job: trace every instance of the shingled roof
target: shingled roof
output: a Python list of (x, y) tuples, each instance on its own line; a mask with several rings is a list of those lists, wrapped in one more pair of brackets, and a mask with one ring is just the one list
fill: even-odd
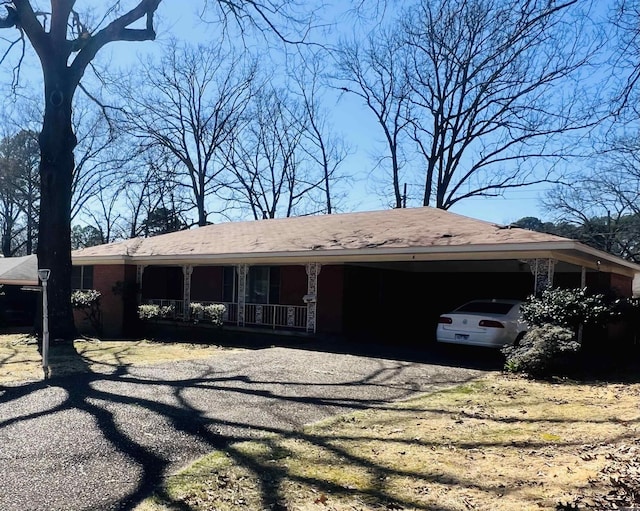
[(28, 255), (30, 256), (4, 258), (0, 258), (0, 284), (15, 285), (38, 285), (39, 281), (37, 272), (38, 268), (37, 255)]
[(74, 264), (95, 264), (122, 261), (144, 264), (156, 261), (190, 261), (201, 262), (205, 260), (246, 261), (264, 258), (306, 258), (310, 260), (336, 260), (347, 257), (404, 254), (422, 254), (447, 253), (551, 250), (583, 248), (593, 250), (575, 241), (553, 235), (500, 225), (429, 207), (413, 208), (238, 222), (223, 223), (147, 238), (139, 238), (78, 250), (73, 253)]

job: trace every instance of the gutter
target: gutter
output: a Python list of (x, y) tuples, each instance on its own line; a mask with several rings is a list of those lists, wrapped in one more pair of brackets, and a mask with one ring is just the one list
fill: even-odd
[[(606, 261), (611, 265), (636, 273), (640, 273), (640, 265), (587, 246), (574, 240), (551, 242), (510, 243), (475, 245), (457, 245), (421, 247), (333, 249), (245, 253), (203, 254), (133, 255), (88, 256), (72, 258), (75, 265), (90, 264), (104, 265), (123, 264), (132, 264), (149, 265), (161, 263), (178, 265), (185, 264), (226, 264), (275, 262), (284, 263), (297, 263), (316, 262), (329, 264), (335, 263), (366, 261), (413, 261), (446, 260), (453, 257), (460, 260), (552, 258), (599, 270), (601, 262)], [(565, 252), (574, 251), (575, 255)]]

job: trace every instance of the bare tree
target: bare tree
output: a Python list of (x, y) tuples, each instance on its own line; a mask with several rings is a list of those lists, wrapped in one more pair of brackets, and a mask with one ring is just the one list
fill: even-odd
[(402, 156), (402, 144), (409, 122), (409, 105), (410, 87), (407, 80), (405, 44), (395, 30), (380, 28), (370, 34), (365, 43), (356, 41), (342, 44), (338, 56), (338, 79), (342, 82), (341, 89), (345, 92), (354, 94), (361, 98), (373, 114), (384, 135), (391, 169), (391, 181), (393, 192), (393, 206), (397, 208), (403, 207), (403, 195), (400, 187), (403, 180), (404, 160)]
[(85, 98), (78, 98), (75, 102), (73, 113), (73, 124), (77, 139), (77, 145), (74, 152), (75, 156), (75, 167), (73, 172), (72, 187), (71, 220), (72, 222), (99, 197), (118, 194), (126, 174), (125, 168), (130, 160), (130, 149), (131, 139), (127, 138), (121, 127), (114, 124), (92, 100)]
[(615, 28), (618, 45), (616, 53), (615, 72), (623, 77), (621, 91), (617, 99), (619, 109), (629, 108), (634, 112), (636, 120), (640, 113), (640, 109), (637, 104), (640, 81), (640, 0), (618, 0), (612, 13), (612, 20)]
[[(0, 54), (0, 61), (6, 61), (13, 48), (22, 53), (14, 62), (14, 84), (19, 78), (19, 72), (27, 43), (34, 49), (42, 67), (44, 87), (44, 120), (39, 138), (40, 154), (41, 210), (40, 221), (39, 266), (52, 269), (49, 286), (50, 298), (50, 331), (53, 338), (70, 339), (75, 333), (70, 297), (71, 293), (71, 229), (70, 224), (74, 158), (73, 152), (77, 142), (72, 123), (72, 104), (75, 93), (85, 73), (100, 51), (110, 43), (117, 41), (146, 41), (155, 39), (154, 16), (162, 0), (140, 0), (133, 2), (112, 1), (91, 13), (95, 23), (90, 24), (89, 18), (76, 10), (76, 0), (51, 0), (49, 11), (41, 10), (36, 2), (28, 0), (2, 0), (7, 13), (0, 21), (0, 28), (16, 28), (15, 38), (4, 37), (4, 49)], [(223, 16), (228, 13), (242, 24), (245, 20), (277, 32), (282, 38), (287, 37), (289, 27), (308, 28), (307, 17), (298, 18), (288, 13), (304, 4), (276, 0), (246, 1), (211, 0), (204, 3), (212, 8), (217, 7)], [(278, 24), (281, 20), (285, 23), (279, 29)]]
[(349, 176), (339, 172), (342, 164), (349, 153), (349, 148), (344, 139), (335, 133), (335, 128), (328, 123), (328, 114), (323, 106), (324, 94), (327, 88), (323, 81), (323, 69), (327, 66), (317, 53), (306, 55), (296, 63), (292, 78), (296, 86), (296, 94), (300, 99), (301, 105), (306, 117), (306, 129), (303, 135), (303, 147), (310, 160), (310, 164), (316, 166), (321, 170), (323, 183), (324, 203), (323, 212), (330, 214), (335, 211), (337, 195), (336, 184), (345, 185), (349, 180)]
[(22, 230), (19, 223), (21, 212), (18, 190), (15, 184), (18, 173), (18, 167), (12, 158), (0, 154), (0, 237), (2, 256), (7, 257), (15, 255), (16, 247), (16, 241)]
[[(0, 21), (0, 28), (16, 28), (18, 32), (17, 41), (29, 42), (40, 60), (44, 83), (44, 120), (39, 138), (40, 154), (41, 207), (38, 257), (40, 267), (51, 268), (50, 295), (50, 308), (51, 334), (53, 338), (71, 339), (75, 332), (70, 299), (71, 289), (71, 247), (70, 216), (74, 159), (73, 151), (77, 143), (72, 124), (72, 103), (75, 92), (87, 68), (101, 49), (113, 41), (141, 41), (154, 39), (153, 16), (161, 0), (142, 0), (129, 10), (123, 13), (120, 1), (107, 8), (101, 26), (87, 27), (74, 8), (75, 0), (59, 0), (51, 3), (51, 12), (36, 10), (29, 0), (15, 0), (11, 3), (3, 2), (8, 15)], [(143, 27), (136, 28), (131, 26), (140, 20), (146, 20)]]
[(640, 137), (636, 136), (617, 138), (613, 146), (590, 160), (591, 165), (595, 164), (595, 168), (587, 170), (572, 177), (570, 186), (558, 186), (548, 192), (543, 202), (549, 212), (553, 214), (556, 221), (570, 223), (580, 228), (581, 240), (588, 244), (634, 261), (640, 261)]
[(192, 198), (193, 206), (197, 212), (197, 224), (201, 226), (208, 223), (208, 201), (225, 184), (223, 160), (220, 153), (222, 147), (238, 126), (252, 94), (256, 69), (255, 63), (244, 54), (238, 54), (221, 41), (211, 45), (179, 46), (174, 41), (160, 62), (149, 61), (144, 67), (141, 82), (134, 85), (126, 95), (127, 128), (139, 138), (142, 144), (161, 148), (170, 159), (175, 170), (176, 185), (186, 187)]
[(150, 235), (148, 219), (153, 217), (156, 211), (168, 211), (177, 219), (179, 224), (188, 226), (191, 222), (186, 218), (186, 213), (189, 207), (187, 198), (180, 195), (181, 190), (174, 186), (177, 180), (171, 161), (160, 148), (147, 148), (143, 155), (145, 159), (130, 169), (124, 190), (124, 208), (128, 212), (126, 233), (130, 238)]
[(3, 255), (7, 257), (19, 254), (31, 254), (37, 237), (37, 217), (39, 197), (39, 181), (37, 169), (38, 158), (37, 135), (29, 130), (22, 130), (17, 133), (6, 137), (0, 141), (0, 223)]
[(568, 134), (581, 131), (597, 122), (593, 109), (580, 99), (587, 97), (585, 91), (579, 91), (581, 73), (597, 48), (584, 16), (572, 16), (572, 9), (578, 0), (551, 2), (544, 0), (439, 0), (422, 2), (404, 16), (403, 28), (411, 56), (407, 71), (411, 87), (413, 137), (424, 160), (425, 168), (423, 204), (445, 209), (467, 197), (500, 195), (505, 189), (525, 186), (550, 179), (547, 171), (537, 176), (534, 165), (544, 159), (547, 165), (552, 165), (555, 159), (570, 156)]
[(324, 174), (319, 166), (308, 163), (308, 154), (303, 146), (308, 121), (303, 106), (283, 89), (265, 88), (253, 96), (251, 108), (248, 112), (247, 123), (232, 141), (228, 156), (227, 166), (233, 173), (235, 184), (231, 188), (235, 194), (230, 198), (243, 208), (250, 208), (255, 219), (297, 216), (315, 213), (324, 206)]

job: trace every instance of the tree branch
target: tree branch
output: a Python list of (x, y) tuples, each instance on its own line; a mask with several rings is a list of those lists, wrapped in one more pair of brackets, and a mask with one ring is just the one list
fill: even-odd
[[(137, 6), (112, 22), (94, 36), (88, 37), (81, 43), (79, 52), (70, 67), (73, 76), (77, 83), (81, 78), (86, 68), (96, 55), (100, 49), (110, 42), (121, 41), (141, 41), (154, 40), (156, 35), (153, 25), (153, 16), (162, 0), (141, 0)], [(127, 27), (146, 16), (146, 27), (142, 29), (132, 29)]]
[[(42, 61), (46, 60), (46, 53), (51, 50), (48, 41), (48, 37), (43, 27), (39, 21), (28, 0), (15, 0), (13, 1), (15, 15), (11, 15), (7, 18), (14, 18), (14, 26), (19, 29), (24, 31), (31, 43), (34, 49)], [(8, 11), (10, 11), (9, 6), (6, 6)]]

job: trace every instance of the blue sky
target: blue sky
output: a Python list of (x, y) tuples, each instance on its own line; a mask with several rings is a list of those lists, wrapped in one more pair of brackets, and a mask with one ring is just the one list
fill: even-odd
[[(338, 97), (334, 94), (328, 97), (326, 106), (332, 117), (331, 122), (338, 132), (342, 133), (351, 145), (353, 152), (345, 162), (344, 169), (357, 177), (350, 189), (348, 198), (344, 203), (344, 210), (367, 210), (382, 209), (386, 207), (385, 200), (373, 191), (374, 186), (368, 175), (375, 164), (372, 154), (385, 150), (381, 140), (381, 133), (371, 112), (354, 97), (347, 95)], [(135, 55), (159, 52), (162, 41), (172, 37), (197, 41), (216, 29), (214, 25), (204, 26), (198, 22), (196, 12), (200, 1), (191, 3), (180, 0), (163, 0), (158, 12), (158, 41), (141, 43), (120, 43), (112, 45), (108, 51), (98, 56), (103, 63), (111, 60), (111, 64), (122, 65), (134, 62)], [(525, 216), (535, 216), (546, 219), (550, 216), (541, 209), (539, 193), (545, 186), (540, 186), (535, 189), (529, 188), (506, 191), (504, 197), (488, 198), (472, 198), (463, 200), (452, 208), (454, 212), (497, 223), (509, 223)], [(81, 1), (77, 3), (79, 10), (86, 2)], [(412, 196), (411, 184), (409, 184), (409, 196)], [(38, 80), (39, 72), (32, 80)], [(415, 189), (414, 196), (419, 192)]]
[[(342, 133), (352, 146), (353, 152), (345, 163), (345, 169), (356, 174), (357, 178), (350, 190), (349, 198), (345, 203), (347, 209), (366, 210), (382, 209), (386, 207), (385, 199), (373, 193), (374, 186), (369, 175), (375, 164), (372, 154), (377, 153), (383, 148), (381, 133), (371, 112), (355, 98), (348, 95), (335, 96), (331, 95), (327, 101), (327, 108), (332, 114), (331, 121), (337, 131)], [(509, 223), (526, 216), (535, 216), (545, 219), (549, 216), (542, 208), (539, 197), (541, 192), (549, 185), (541, 185), (534, 188), (516, 189), (505, 193), (504, 197), (466, 199), (455, 205), (451, 210), (457, 213), (485, 220), (503, 224)], [(178, 0), (164, 0), (159, 10), (159, 40), (171, 37), (196, 40), (214, 27), (203, 28), (197, 21), (196, 13), (199, 2), (191, 4), (191, 8), (185, 8), (185, 2)], [(144, 52), (157, 50), (155, 43), (145, 43)], [(131, 56), (131, 46), (126, 43), (120, 47)], [(116, 58), (121, 57), (119, 48), (114, 54)], [(409, 185), (409, 196), (411, 196), (411, 185)]]

